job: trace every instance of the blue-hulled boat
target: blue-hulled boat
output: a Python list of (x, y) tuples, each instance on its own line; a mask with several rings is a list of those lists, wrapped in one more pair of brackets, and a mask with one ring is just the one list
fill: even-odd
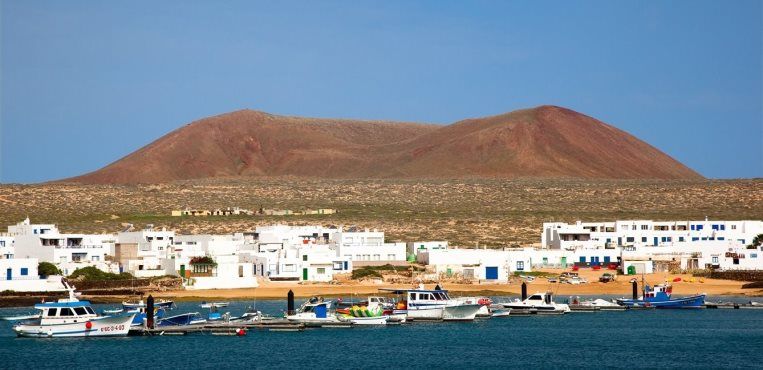
[(672, 286), (669, 284), (658, 284), (651, 288), (645, 284), (643, 295), (638, 299), (616, 299), (617, 303), (623, 306), (630, 307), (649, 307), (673, 309), (682, 308), (703, 308), (705, 301), (706, 294), (701, 294), (693, 296), (677, 298), (672, 298)]

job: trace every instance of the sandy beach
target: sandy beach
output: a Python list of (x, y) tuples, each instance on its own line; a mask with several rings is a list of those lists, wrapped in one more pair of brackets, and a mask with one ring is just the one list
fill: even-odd
[[(379, 288), (411, 288), (414, 284), (377, 284), (365, 282), (349, 282), (340, 284), (281, 282), (263, 282), (259, 288), (243, 289), (194, 290), (170, 291), (152, 293), (155, 297), (172, 298), (179, 300), (214, 299), (252, 299), (285, 298), (289, 290), (293, 291), (296, 297), (327, 296), (342, 296), (379, 294)], [(673, 283), (673, 293), (678, 296), (705, 293), (711, 296), (731, 295), (742, 296), (763, 296), (763, 289), (742, 289), (744, 282), (728, 280), (697, 278), (687, 275), (659, 273), (645, 276), (646, 282), (650, 284), (660, 283), (680, 277), (682, 281)], [(577, 285), (550, 283), (544, 278), (538, 278), (528, 284), (528, 292), (551, 291), (560, 297), (575, 295), (608, 295), (629, 296), (632, 290), (630, 280), (634, 276), (618, 276), (616, 282), (604, 283), (598, 282), (598, 278), (605, 271), (594, 271), (586, 270), (579, 272), (581, 277), (587, 278), (590, 283)], [(442, 283), (442, 288), (447, 289), (454, 295), (517, 295), (521, 293), (521, 281), (515, 280), (505, 284), (485, 283), (466, 284)], [(435, 284), (426, 284), (426, 288), (433, 288)]]

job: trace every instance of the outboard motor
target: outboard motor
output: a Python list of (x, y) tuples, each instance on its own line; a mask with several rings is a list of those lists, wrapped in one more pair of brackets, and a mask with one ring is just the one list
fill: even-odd
[(552, 297), (550, 293), (547, 293), (545, 297), (545, 302), (546, 304), (550, 304), (552, 299)]

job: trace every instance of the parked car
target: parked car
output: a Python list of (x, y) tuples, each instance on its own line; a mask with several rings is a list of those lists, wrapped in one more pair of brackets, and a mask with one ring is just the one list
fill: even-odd
[(547, 279), (549, 283), (558, 283), (559, 281), (560, 280), (556, 277), (548, 277)]
[(599, 282), (606, 283), (611, 282), (616, 280), (616, 276), (614, 274), (610, 273), (605, 273), (599, 278)]
[(575, 285), (587, 283), (587, 280), (578, 276), (573, 276), (575, 277), (571, 277), (566, 280), (566, 283)]
[(578, 273), (574, 272), (564, 272), (559, 276), (559, 280), (562, 282), (564, 282), (573, 277), (577, 277), (579, 276)]
[(534, 281), (535, 279), (535, 277), (526, 275), (520, 275), (519, 277), (525, 281), (530, 282)]

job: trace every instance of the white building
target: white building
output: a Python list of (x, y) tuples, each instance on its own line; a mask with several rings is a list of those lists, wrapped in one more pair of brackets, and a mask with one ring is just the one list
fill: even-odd
[(406, 262), (406, 243), (384, 243), (384, 232), (364, 230), (365, 231), (347, 231), (339, 230), (334, 233), (332, 240), (336, 247), (336, 255), (355, 262), (355, 266)]
[(528, 272), (532, 270), (532, 266), (529, 256), (521, 250), (512, 251), (508, 250), (484, 249), (434, 249), (436, 250), (418, 252), (417, 262), (434, 267), (435, 272), (449, 277), (457, 274), (466, 279), (472, 279), (484, 281), (506, 282), (514, 272)]
[(152, 228), (148, 228), (138, 231), (130, 231), (118, 233), (116, 238), (117, 242), (114, 248), (113, 254), (117, 263), (119, 263), (121, 271), (128, 272), (137, 277), (144, 277), (161, 276), (166, 274), (166, 269), (164, 265), (164, 261), (170, 255), (174, 241), (175, 233), (164, 229), (160, 230), (155, 230)]
[(558, 223), (543, 223), (542, 248), (557, 249), (566, 249), (570, 247), (643, 246), (702, 245), (706, 242), (723, 241), (731, 241), (740, 245), (749, 244), (756, 235), (763, 234), (763, 221), (662, 221), (640, 220), (626, 220), (610, 222), (578, 222), (574, 224)]
[(448, 249), (448, 241), (418, 241), (416, 242), (407, 242), (407, 252), (409, 256), (417, 256), (421, 252), (427, 252), (433, 250), (443, 250)]
[(28, 218), (16, 225), (8, 226), (8, 235), (14, 237), (14, 258), (36, 258), (40, 261), (55, 263), (67, 276), (80, 267), (94, 266), (106, 272), (118, 272), (118, 266), (107, 262), (105, 257), (108, 251), (112, 249), (115, 241), (113, 235), (63, 234), (52, 224), (32, 224)]
[(38, 259), (34, 258), (14, 258), (12, 259), (0, 259), (0, 291), (29, 292), (39, 292), (60, 291), (64, 290), (60, 276), (53, 276), (41, 278), (38, 274)]

